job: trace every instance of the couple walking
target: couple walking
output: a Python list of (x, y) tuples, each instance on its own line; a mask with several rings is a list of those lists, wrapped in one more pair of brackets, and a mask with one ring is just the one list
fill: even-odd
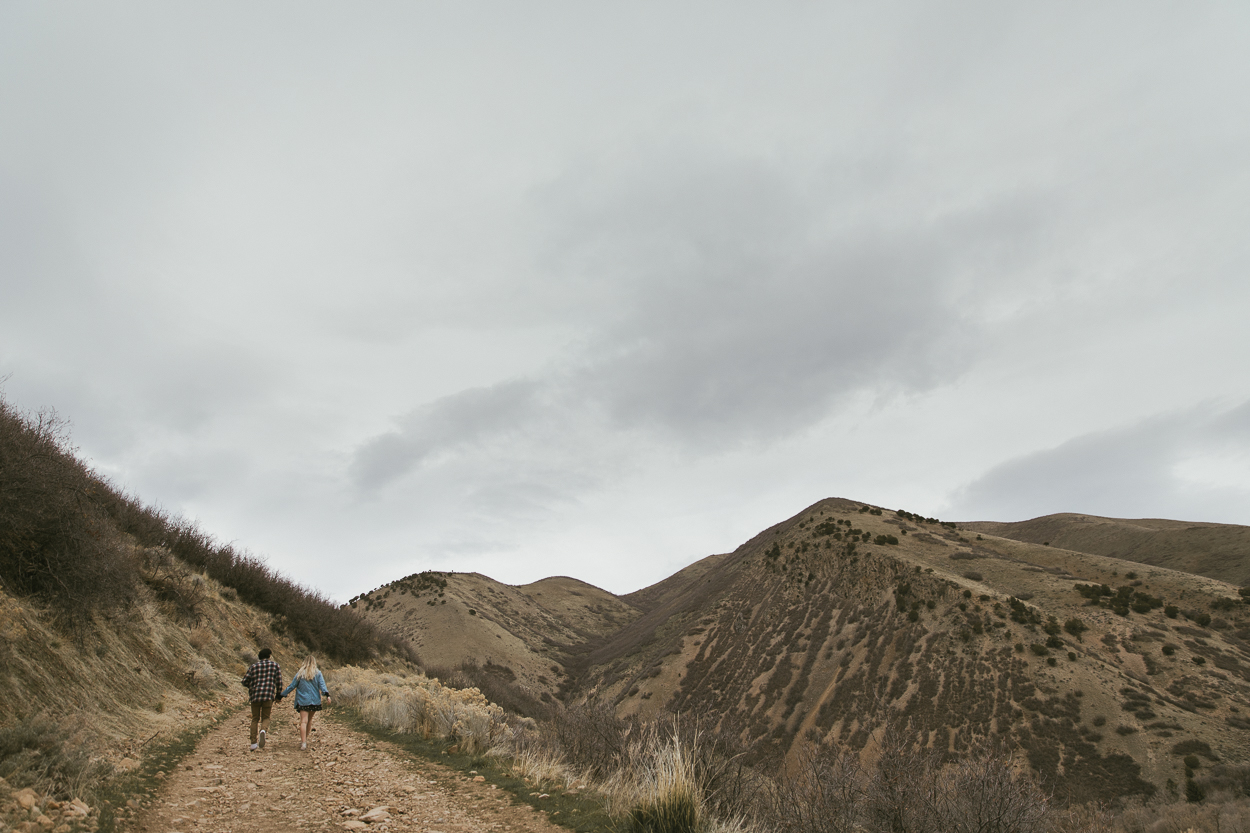
[(300, 749), (305, 752), (314, 714), (322, 709), (322, 695), (328, 703), (331, 699), (322, 674), (313, 655), (308, 656), (286, 688), (279, 693), (282, 683), (281, 670), (268, 647), (258, 653), (258, 661), (250, 666), (241, 682), (249, 689), (252, 715), (250, 735), (251, 752), (265, 748), (273, 703), (295, 691), (295, 709), (299, 715)]

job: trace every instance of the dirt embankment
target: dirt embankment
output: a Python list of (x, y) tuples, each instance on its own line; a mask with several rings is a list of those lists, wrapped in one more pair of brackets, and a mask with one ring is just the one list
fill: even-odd
[(330, 719), (318, 717), (308, 752), (300, 752), (296, 721), (288, 706), (278, 705), (265, 750), (250, 753), (248, 739), (250, 711), (242, 711), (213, 729), (165, 782), (157, 797), (123, 827), (139, 833), (288, 833), (292, 831), (348, 830), (409, 831), (448, 833), (475, 831), (517, 831), (521, 833), (553, 833), (560, 830), (529, 806), (514, 804), (509, 794), (463, 774), (411, 756)]

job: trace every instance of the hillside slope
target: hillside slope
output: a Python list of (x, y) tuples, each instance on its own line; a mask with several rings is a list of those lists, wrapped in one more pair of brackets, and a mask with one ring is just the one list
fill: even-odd
[(154, 760), (153, 749), (247, 701), (239, 680), (258, 649), (270, 646), (288, 672), (312, 649), (326, 663), (388, 659), (399, 669), (413, 668), (407, 646), (314, 592), (269, 569), (260, 558), (214, 541), (193, 523), (144, 504), (101, 477), (75, 455), (65, 423), (53, 412), (30, 414), (13, 407), (0, 394), (0, 703), (0, 788), (27, 787), (56, 798), (87, 797), (125, 781), (110, 777), (111, 771), (127, 772)]
[[(688, 582), (660, 617), (645, 617), (593, 651), (586, 685), (619, 701), (621, 711), (646, 714), (661, 709), (714, 716), (752, 742), (757, 758), (780, 758), (806, 737), (871, 751), (886, 721), (902, 727), (922, 746), (956, 754), (983, 738), (1007, 738), (1058, 794), (1081, 800), (1139, 793), (1183, 783), (1184, 767), (1173, 750), (1181, 741), (1225, 760), (1244, 760), (1250, 735), (1250, 619), (1234, 588), (1223, 582), (1154, 567), (1130, 578), (1124, 561), (982, 535), (971, 541), (959, 530), (832, 498), (757, 536), (728, 556), (715, 556), (716, 570)], [(1073, 590), (1081, 584), (1124, 586), (1131, 602), (1154, 596), (1179, 606), (1189, 616), (1167, 617), (1162, 607), (1120, 615)]]
[(1250, 527), (1226, 524), (1198, 523), (1157, 519), (1128, 520), (1070, 513), (1061, 513), (1013, 523), (979, 522), (960, 524), (967, 530), (1037, 544), (1043, 544), (1197, 574), (1242, 586), (1250, 584)]
[(553, 577), (522, 586), (509, 586), (475, 573), (423, 572), (395, 581), (353, 599), (348, 605), (372, 622), (410, 641), (429, 668), (457, 668), (464, 660), (505, 668), (512, 681), (540, 696), (555, 694), (564, 678), (569, 648), (620, 630), (640, 613), (628, 602), (590, 584), (568, 577)]
[[(90, 617), (67, 635), (57, 614), (31, 599), (14, 597), (0, 588), (0, 699), (7, 704), (1, 726), (8, 728), (26, 721), (56, 718), (67, 740), (88, 750), (95, 760), (122, 771), (135, 767), (147, 742), (160, 735), (171, 736), (246, 702), (246, 691), (238, 683), (258, 648), (270, 646), (284, 668), (293, 669), (306, 648), (281, 633), (281, 622), (240, 601), (236, 592), (181, 566), (170, 566), (200, 591), (194, 609), (189, 612), (163, 599), (148, 586), (141, 586), (125, 612)], [(117, 548), (132, 547), (119, 539), (110, 545)], [(141, 561), (145, 552), (134, 547), (134, 558)]]
[[(619, 617), (585, 614), (582, 627), (559, 617), (551, 623), (554, 646), (543, 642), (545, 623), (524, 631), (526, 650), (565, 662), (567, 703), (593, 697), (613, 702), (621, 715), (685, 712), (742, 737), (758, 763), (778, 762), (814, 739), (873, 754), (887, 723), (901, 730), (918, 745), (955, 756), (983, 739), (1007, 741), (1058, 796), (1079, 801), (1178, 791), (1185, 783), (1184, 755), (1198, 754), (1203, 762), (1245, 762), (1250, 742), (1250, 614), (1232, 585), (1214, 579), (1097, 555), (999, 537), (840, 499), (827, 499), (756, 536), (731, 553), (710, 556), (657, 584), (623, 598)], [(508, 597), (508, 591), (450, 575), (447, 582), (474, 588), (475, 599)], [(419, 630), (434, 621), (414, 613), (409, 626)], [(525, 664), (500, 649), (494, 662)], [(513, 620), (497, 616), (488, 623), (505, 631)], [(610, 595), (598, 590), (601, 609), (611, 604)], [(491, 637), (503, 649), (508, 634)]]

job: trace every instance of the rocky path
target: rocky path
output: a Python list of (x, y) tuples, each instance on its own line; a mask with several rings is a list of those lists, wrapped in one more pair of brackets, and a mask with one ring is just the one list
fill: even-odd
[(126, 827), (139, 833), (278, 833), (331, 830), (419, 831), (423, 833), (459, 833), (463, 831), (517, 831), (521, 833), (555, 833), (562, 830), (527, 805), (513, 804), (509, 795), (469, 776), (423, 760), (318, 715), (308, 752), (300, 752), (297, 726), (291, 707), (281, 703), (274, 708), (274, 718), (266, 749), (250, 753), (248, 739), (249, 711), (240, 712), (212, 730), (176, 772), (169, 774), (157, 798)]

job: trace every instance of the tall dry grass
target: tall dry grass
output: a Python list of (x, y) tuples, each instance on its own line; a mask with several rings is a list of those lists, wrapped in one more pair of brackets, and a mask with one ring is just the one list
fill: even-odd
[(626, 806), (629, 829), (638, 833), (695, 833), (708, 827), (708, 813), (690, 752), (676, 734), (663, 738), (649, 734), (630, 749), (631, 766), (617, 773), (610, 783), (620, 802)]
[(478, 753), (497, 748), (508, 751), (512, 740), (512, 730), (506, 722), (504, 709), (490, 702), (476, 688), (460, 689), (445, 686), (438, 680), (419, 675), (405, 678), (356, 667), (345, 667), (335, 673), (336, 692), (340, 702), (356, 708), (366, 721), (392, 731), (452, 740), (465, 752)]
[(111, 766), (91, 755), (83, 746), (84, 736), (79, 732), (67, 732), (67, 726), (37, 715), (0, 728), (0, 778), (11, 787), (32, 787), (37, 793), (66, 798), (90, 795), (94, 787), (113, 770)]

